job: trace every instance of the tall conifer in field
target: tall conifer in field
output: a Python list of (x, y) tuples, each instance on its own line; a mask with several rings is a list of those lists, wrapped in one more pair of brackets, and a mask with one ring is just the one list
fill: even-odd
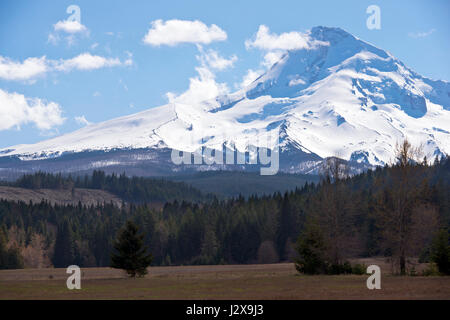
[(152, 263), (152, 255), (147, 253), (147, 248), (144, 244), (144, 235), (138, 233), (138, 228), (132, 221), (128, 221), (123, 229), (119, 233), (117, 238), (113, 246), (116, 252), (113, 252), (111, 256), (111, 267), (125, 270), (130, 277), (143, 276), (147, 273), (147, 267)]

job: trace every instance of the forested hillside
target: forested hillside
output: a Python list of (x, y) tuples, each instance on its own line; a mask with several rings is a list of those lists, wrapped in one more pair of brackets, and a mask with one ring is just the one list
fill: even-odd
[(119, 197), (125, 201), (135, 203), (156, 202), (154, 201), (163, 202), (178, 200), (179, 201), (206, 201), (212, 199), (212, 195), (206, 195), (194, 188), (182, 182), (175, 182), (164, 179), (141, 177), (129, 177), (124, 174), (117, 175), (115, 174), (107, 175), (102, 171), (93, 171), (92, 175), (88, 175), (72, 177), (71, 175), (65, 176), (61, 174), (55, 174), (40, 172), (25, 175), (13, 182), (1, 182), (2, 185), (30, 189), (39, 189), (72, 190), (73, 193), (75, 188), (92, 189), (105, 190)]
[[(52, 205), (46, 202), (32, 203), (0, 201), (0, 237), (4, 250), (16, 248), (23, 258), (25, 266), (40, 267), (47, 266), (65, 267), (70, 264), (77, 264), (81, 266), (108, 266), (112, 242), (117, 232), (127, 220), (134, 220), (146, 235), (145, 239), (154, 258), (154, 265), (189, 264), (249, 263), (259, 262), (266, 263), (291, 260), (296, 256), (295, 244), (299, 236), (305, 237), (312, 228), (318, 228), (326, 244), (326, 253), (334, 263), (341, 263), (350, 257), (387, 256), (398, 262), (399, 268), (407, 267), (409, 257), (419, 257), (423, 260), (428, 260), (431, 240), (439, 229), (448, 229), (450, 222), (450, 158), (443, 158), (432, 165), (426, 163), (410, 162), (406, 157), (393, 166), (381, 168), (351, 177), (346, 176), (345, 167), (336, 159), (330, 159), (320, 184), (307, 184), (293, 191), (265, 196), (241, 197), (225, 200), (213, 200), (201, 203), (188, 201), (168, 201), (160, 211), (142, 203), (131, 203), (120, 208), (110, 204), (93, 206), (79, 205)], [(132, 199), (145, 199), (133, 184), (145, 179), (107, 176), (98, 173), (90, 179), (76, 179), (72, 184), (100, 188), (112, 188)], [(39, 175), (25, 177), (16, 183), (32, 187)], [(41, 174), (40, 186), (54, 183), (51, 176)], [(178, 197), (175, 190), (170, 197)], [(63, 184), (68, 180), (59, 178)]]
[[(99, 189), (108, 191), (127, 201), (138, 202), (183, 200), (192, 201), (212, 199), (212, 194), (221, 199), (233, 197), (270, 194), (294, 190), (297, 187), (301, 187), (307, 182), (319, 182), (319, 176), (315, 175), (281, 173), (271, 176), (262, 176), (257, 172), (233, 171), (208, 171), (182, 175), (158, 177), (129, 177), (124, 174), (107, 174), (99, 169), (90, 174), (73, 176), (40, 172), (24, 175), (13, 182), (0, 182), (0, 185), (34, 189), (71, 190), (75, 188)], [(202, 196), (198, 191), (204, 194)]]

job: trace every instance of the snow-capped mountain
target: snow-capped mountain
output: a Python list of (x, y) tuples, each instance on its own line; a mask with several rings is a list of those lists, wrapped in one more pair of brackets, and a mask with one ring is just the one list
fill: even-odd
[[(118, 165), (123, 161), (129, 165), (140, 161), (153, 160), (165, 150), (173, 149), (191, 152), (205, 146), (222, 150), (222, 146), (233, 146), (240, 151), (245, 151), (247, 141), (257, 144), (264, 140), (264, 134), (279, 132), (280, 138), (281, 154), (292, 156), (281, 158), (280, 168), (285, 171), (309, 172), (320, 159), (334, 155), (358, 163), (373, 165), (382, 165), (391, 161), (396, 143), (407, 137), (415, 145), (423, 144), (424, 152), (430, 158), (443, 153), (450, 153), (450, 82), (427, 79), (413, 71), (387, 52), (359, 39), (339, 28), (315, 27), (308, 33), (309, 39), (313, 45), (301, 50), (289, 51), (265, 73), (247, 87), (237, 92), (194, 105), (172, 103), (127, 116), (87, 126), (74, 132), (34, 144), (14, 146), (0, 150), (0, 167), (8, 168), (10, 163), (26, 163), (30, 169), (36, 161), (95, 151), (104, 152), (99, 164), (87, 157), (83, 168)], [(122, 158), (116, 156), (119, 149)]]

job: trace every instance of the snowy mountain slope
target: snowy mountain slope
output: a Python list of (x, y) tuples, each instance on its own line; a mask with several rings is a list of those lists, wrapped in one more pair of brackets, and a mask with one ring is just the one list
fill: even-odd
[[(414, 144), (423, 144), (425, 153), (429, 157), (450, 152), (450, 83), (425, 78), (406, 67), (403, 63), (388, 53), (365, 42), (338, 28), (315, 27), (309, 32), (310, 40), (320, 44), (307, 49), (287, 52), (271, 69), (247, 87), (237, 92), (195, 105), (189, 105), (174, 103), (154, 108), (132, 115), (90, 125), (77, 131), (31, 145), (18, 145), (0, 150), (0, 157), (17, 157), (23, 160), (43, 159), (61, 156), (65, 153), (76, 153), (96, 150), (137, 149), (144, 148), (153, 150), (174, 149), (193, 152), (203, 146), (221, 149), (223, 145), (234, 146), (240, 151), (245, 151), (247, 143), (264, 146), (267, 142), (266, 135), (279, 131), (282, 154), (295, 151), (311, 156), (307, 160), (336, 156), (373, 165), (380, 165), (392, 161), (395, 144), (406, 137)], [(307, 172), (314, 164), (295, 164), (291, 161), (285, 170)]]

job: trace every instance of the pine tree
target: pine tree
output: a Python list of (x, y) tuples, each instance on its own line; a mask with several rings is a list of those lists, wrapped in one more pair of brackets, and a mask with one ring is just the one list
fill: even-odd
[(447, 230), (441, 229), (433, 240), (431, 251), (431, 258), (433, 262), (435, 262), (438, 267), (440, 273), (448, 275), (450, 274), (450, 255), (449, 236)]
[(323, 234), (321, 230), (316, 223), (310, 221), (307, 225), (303, 233), (299, 237), (297, 243), (297, 252), (299, 257), (295, 262), (296, 270), (301, 273), (310, 274), (321, 274), (326, 272), (328, 265), (326, 258), (326, 252), (327, 248)]
[(138, 228), (132, 221), (128, 221), (123, 229), (119, 233), (113, 246), (116, 252), (111, 254), (111, 267), (125, 270), (130, 277), (143, 276), (147, 273), (147, 267), (151, 264), (152, 260), (151, 254), (147, 254), (147, 248), (144, 244), (144, 235), (138, 233)]

